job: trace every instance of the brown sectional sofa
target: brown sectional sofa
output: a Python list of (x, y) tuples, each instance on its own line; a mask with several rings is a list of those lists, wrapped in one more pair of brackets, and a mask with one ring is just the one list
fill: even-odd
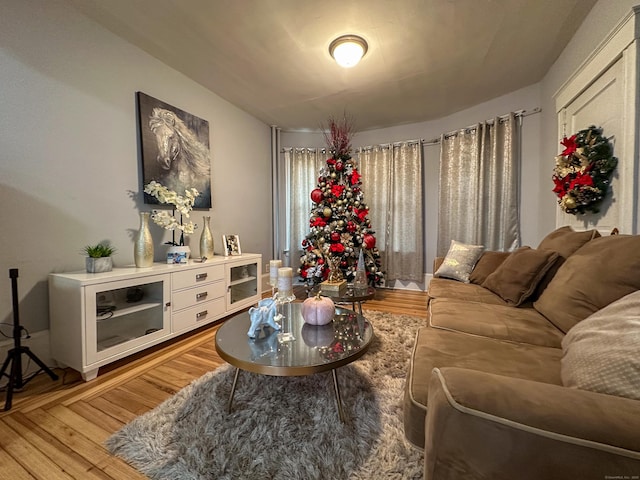
[[(428, 288), (428, 324), (418, 330), (405, 386), (404, 417), (405, 435), (414, 445), (425, 449), (425, 480), (472, 479), (631, 479), (640, 475), (640, 378), (640, 362), (623, 360), (628, 396), (606, 393), (608, 387), (597, 386), (615, 377), (608, 372), (610, 364), (605, 355), (589, 349), (586, 362), (579, 363), (578, 373), (594, 368), (604, 372), (592, 386), (576, 388), (576, 373), (567, 362), (567, 350), (575, 351), (595, 335), (568, 335), (574, 326), (582, 324), (593, 331), (591, 317), (598, 312), (614, 325), (611, 338), (616, 338), (616, 318), (605, 313), (621, 302), (631, 332), (623, 337), (631, 346), (631, 357), (640, 358), (640, 297), (634, 293), (640, 289), (640, 236), (621, 235), (601, 237), (597, 231), (577, 232), (566, 226), (549, 234), (536, 249), (524, 248), (512, 253), (484, 252), (471, 272), (469, 284), (446, 278), (433, 278)], [(609, 343), (604, 353), (617, 351)]]

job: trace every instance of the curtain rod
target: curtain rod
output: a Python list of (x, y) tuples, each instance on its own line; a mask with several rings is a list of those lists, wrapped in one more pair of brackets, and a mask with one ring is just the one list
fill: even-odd
[(409, 140), (397, 142), (388, 143), (380, 144), (373, 146), (369, 146), (359, 147), (354, 151), (357, 153), (365, 151), (371, 150), (376, 147), (385, 148), (389, 148), (398, 146), (407, 145), (423, 144), (425, 140), (423, 139), (415, 139), (413, 140)]
[[(541, 112), (541, 107), (537, 107), (529, 111), (523, 109), (513, 113), (516, 118), (522, 118), (526, 117), (530, 115), (536, 114)], [(445, 134), (444, 135), (445, 138), (455, 136), (458, 132), (468, 130), (472, 130), (476, 128), (476, 125), (472, 125), (467, 127), (452, 131)], [(436, 138), (429, 141), (423, 141), (422, 144), (427, 146), (440, 144), (440, 138)], [(505, 114), (497, 117), (499, 121), (506, 120), (509, 116), (509, 114)], [(484, 122), (490, 125), (494, 123), (495, 119), (489, 119)]]
[(320, 151), (320, 153), (326, 153), (327, 149), (324, 147), (320, 148), (308, 147), (283, 147), (280, 151), (280, 153), (285, 153), (290, 152), (295, 150), (297, 152), (301, 152), (305, 151), (310, 152)]
[[(404, 144), (412, 145), (419, 142), (422, 145), (428, 146), (440, 144), (440, 138), (436, 138), (429, 141), (423, 139), (389, 143), (377, 145), (381, 147), (398, 146)], [(326, 153), (327, 149), (325, 148), (297, 147), (285, 147), (280, 151), (283, 153), (294, 151), (294, 150), (300, 152), (305, 151), (312, 152), (318, 150), (322, 153)], [(516, 118), (522, 118), (542, 112), (540, 106), (529, 111), (522, 109), (513, 113)], [(452, 131), (444, 134), (445, 138), (455, 135), (462, 130), (476, 129), (476, 124), (468, 127)], [(509, 114), (505, 114), (497, 117), (499, 121), (506, 120), (509, 116)], [(366, 146), (364, 147), (358, 147), (355, 151), (373, 148), (373, 146)], [(489, 119), (484, 122), (488, 124), (493, 124), (496, 119)]]

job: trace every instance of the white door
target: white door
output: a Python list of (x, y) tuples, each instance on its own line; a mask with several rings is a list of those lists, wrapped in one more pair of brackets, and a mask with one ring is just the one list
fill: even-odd
[[(623, 138), (624, 90), (624, 64), (620, 58), (560, 113), (559, 124), (559, 138), (571, 135), (592, 125), (603, 128), (603, 135), (607, 137), (614, 147), (614, 155), (620, 159), (625, 158), (623, 153), (624, 143), (616, 140)], [(632, 233), (625, 230), (621, 209), (624, 208), (625, 202), (620, 169), (616, 168), (614, 172), (610, 191), (600, 206), (600, 212), (596, 214), (572, 215), (564, 212), (561, 208), (557, 207), (556, 226), (570, 225), (577, 230), (596, 228), (604, 235), (610, 233), (613, 228), (619, 228), (622, 233)]]

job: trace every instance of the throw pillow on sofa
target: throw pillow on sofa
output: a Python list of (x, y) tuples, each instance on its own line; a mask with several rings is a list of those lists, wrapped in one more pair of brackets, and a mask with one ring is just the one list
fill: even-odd
[(441, 265), (434, 274), (434, 277), (448, 278), (460, 281), (466, 283), (470, 283), (470, 274), (477, 262), (484, 249), (483, 245), (470, 245), (452, 239), (449, 250)]
[(565, 226), (557, 229), (546, 236), (539, 244), (538, 249), (543, 249), (552, 250), (558, 252), (560, 257), (553, 267), (549, 269), (539, 284), (533, 297), (535, 300), (539, 297), (553, 278), (564, 261), (585, 244), (590, 241), (601, 236), (598, 230), (594, 229), (586, 231), (575, 231), (571, 226)]
[(640, 400), (640, 326), (640, 291), (636, 291), (612, 303), (571, 328), (562, 341), (563, 356), (561, 362), (561, 377), (564, 386)]
[(542, 294), (533, 304), (534, 308), (566, 334), (574, 325), (613, 302), (632, 292), (640, 289), (640, 235), (615, 235), (596, 238), (588, 242), (565, 261)]
[(484, 251), (470, 274), (470, 282), (478, 285), (482, 285), (486, 278), (498, 268), (509, 256), (512, 252), (490, 251)]
[(497, 294), (509, 305), (518, 306), (525, 302), (534, 292), (538, 284), (545, 274), (559, 258), (559, 254), (551, 250), (536, 250), (526, 246), (518, 249), (511, 253), (495, 271), (487, 277), (482, 286)]

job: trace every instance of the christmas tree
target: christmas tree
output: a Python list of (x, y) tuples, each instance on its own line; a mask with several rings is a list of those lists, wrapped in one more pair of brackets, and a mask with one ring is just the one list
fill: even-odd
[(350, 154), (353, 134), (353, 123), (345, 117), (339, 122), (331, 118), (324, 134), (331, 156), (319, 173), (317, 186), (311, 193), (311, 199), (314, 203), (310, 216), (310, 231), (301, 244), (304, 250), (298, 272), (310, 288), (328, 278), (331, 264), (337, 265), (346, 281), (353, 282), (360, 252), (363, 251), (368, 284), (373, 286), (381, 284), (383, 278), (380, 261), (380, 255), (376, 245), (376, 240), (368, 216), (368, 207), (364, 201), (359, 173), (357, 167)]

